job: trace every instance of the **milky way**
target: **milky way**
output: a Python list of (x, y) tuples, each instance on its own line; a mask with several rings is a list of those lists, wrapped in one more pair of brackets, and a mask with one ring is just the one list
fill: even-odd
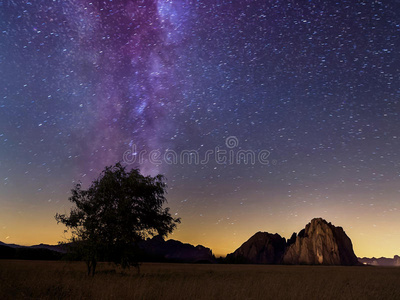
[(368, 246), (367, 232), (391, 243), (383, 253), (400, 254), (400, 220), (399, 112), (400, 88), (399, 68), (400, 2), (342, 1), (335, 3), (320, 1), (295, 2), (291, 1), (166, 1), (9, 1), (1, 1), (0, 78), (0, 181), (1, 185), (0, 240), (13, 239), (21, 242), (16, 225), (28, 215), (34, 224), (35, 217), (53, 222), (52, 213), (70, 207), (67, 198), (73, 181), (82, 181), (87, 184), (106, 166), (122, 160), (127, 150), (131, 155), (143, 150), (173, 151), (196, 150), (201, 156), (217, 147), (229, 150), (225, 144), (227, 137), (236, 137), (238, 144), (233, 150), (269, 151), (270, 164), (238, 164), (210, 162), (204, 164), (154, 164), (148, 159), (128, 166), (137, 166), (146, 174), (164, 173), (168, 179), (170, 209), (184, 221), (174, 236), (190, 242), (206, 244), (222, 253), (232, 250), (257, 230), (275, 231), (287, 236), (314, 217), (322, 216), (347, 228), (361, 253), (369, 254), (380, 248), (375, 245)]

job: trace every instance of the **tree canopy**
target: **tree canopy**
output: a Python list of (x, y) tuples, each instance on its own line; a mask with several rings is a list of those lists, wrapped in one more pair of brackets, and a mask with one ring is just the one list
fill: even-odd
[(149, 176), (143, 176), (137, 168), (129, 171), (119, 163), (106, 168), (87, 190), (83, 189), (81, 184), (76, 184), (72, 191), (72, 195), (68, 200), (76, 205), (71, 209), (70, 214), (56, 214), (57, 223), (63, 223), (71, 232), (70, 244), (74, 253), (86, 261), (88, 273), (94, 275), (97, 261), (100, 260), (111, 261), (124, 267), (138, 266), (137, 249), (138, 243), (148, 237), (156, 235), (165, 236), (172, 232), (180, 221), (179, 217), (174, 219), (169, 212), (169, 208), (163, 208), (163, 204), (167, 202), (165, 197), (166, 189), (165, 179), (163, 175)]

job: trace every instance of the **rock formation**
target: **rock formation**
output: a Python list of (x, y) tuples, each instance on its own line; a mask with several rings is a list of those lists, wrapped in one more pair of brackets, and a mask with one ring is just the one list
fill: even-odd
[(351, 241), (344, 231), (341, 227), (336, 227), (321, 218), (316, 218), (306, 225), (306, 228), (301, 231), (296, 238), (296, 241), (287, 248), (283, 258), (283, 264), (302, 264), (315, 265), (319, 264), (326, 265), (358, 265), (358, 260), (354, 253)]
[(258, 232), (241, 246), (234, 253), (227, 255), (227, 262), (236, 263), (281, 264), (333, 265), (359, 265), (358, 260), (354, 253), (351, 241), (341, 227), (337, 227), (320, 218), (316, 218), (306, 225), (305, 229), (301, 230), (298, 235), (294, 234), (287, 241), (278, 234), (272, 234), (265, 232)]
[(272, 234), (265, 232), (258, 232), (242, 245), (233, 253), (229, 254), (227, 258), (228, 262), (237, 263), (269, 264), (277, 264), (281, 263), (282, 257), (284, 253), (286, 244), (286, 240), (278, 234)]
[(400, 267), (400, 257), (397, 255), (395, 255), (393, 261), (393, 265), (398, 267), (399, 265)]

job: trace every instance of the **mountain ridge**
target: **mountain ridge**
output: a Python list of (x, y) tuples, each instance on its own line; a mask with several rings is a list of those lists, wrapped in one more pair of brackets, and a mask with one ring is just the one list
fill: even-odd
[[(143, 241), (138, 244), (140, 249), (139, 256), (141, 261), (168, 262), (204, 263), (215, 263), (216, 259), (212, 252), (212, 250), (201, 245), (194, 246), (190, 244), (171, 239), (166, 241), (159, 236), (157, 236)], [(61, 259), (63, 255), (67, 253), (67, 249), (68, 245), (55, 245), (41, 244), (29, 246), (25, 246), (14, 244), (7, 244), (0, 241), (0, 259), (26, 259), (57, 260)]]
[(337, 227), (321, 218), (313, 218), (298, 234), (293, 233), (291, 237), (287, 240), (278, 234), (273, 234), (266, 232), (262, 233), (258, 232), (251, 237), (236, 250), (232, 253), (227, 255), (227, 262), (236, 262), (260, 264), (291, 264), (296, 265), (300, 264), (311, 265), (359, 265), (358, 259), (354, 253), (351, 241), (344, 231), (342, 227)]

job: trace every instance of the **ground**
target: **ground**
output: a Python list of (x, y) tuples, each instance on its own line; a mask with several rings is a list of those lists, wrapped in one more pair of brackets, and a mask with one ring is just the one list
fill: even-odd
[(400, 268), (368, 267), (286, 266), (246, 265), (207, 265), (150, 263), (142, 265), (140, 275), (135, 269), (125, 272), (106, 263), (101, 263), (95, 277), (88, 277), (85, 273), (85, 265), (81, 262), (0, 260), (0, 299), (164, 299), (328, 299), (400, 299)]

